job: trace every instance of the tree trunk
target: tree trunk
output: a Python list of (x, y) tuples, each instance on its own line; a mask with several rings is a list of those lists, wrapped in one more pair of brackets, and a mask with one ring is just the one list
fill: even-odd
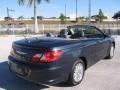
[(37, 17), (36, 10), (36, 4), (37, 4), (36, 0), (34, 0), (34, 27), (35, 33), (38, 33), (39, 32), (38, 27)]

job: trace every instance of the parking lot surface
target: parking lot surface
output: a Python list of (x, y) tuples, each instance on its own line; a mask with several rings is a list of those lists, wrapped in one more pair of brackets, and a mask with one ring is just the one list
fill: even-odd
[(41, 85), (37, 85), (30, 82), (24, 80), (15, 76), (15, 75), (10, 72), (7, 63), (8, 59), (7, 58), (9, 54), (11, 47), (11, 45), (14, 40), (21, 39), (20, 37), (0, 37), (0, 90), (120, 90), (120, 56), (120, 37), (116, 36), (118, 37), (115, 37), (116, 45), (115, 55), (113, 59), (109, 60), (102, 60), (96, 64), (86, 70), (85, 76), (81, 84), (78, 85), (73, 87), (69, 87), (69, 86), (63, 83), (52, 86)]

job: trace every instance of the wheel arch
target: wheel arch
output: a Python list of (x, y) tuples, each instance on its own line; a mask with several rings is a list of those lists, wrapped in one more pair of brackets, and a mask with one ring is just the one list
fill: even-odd
[(112, 43), (114, 46), (115, 49), (115, 41), (112, 42)]
[(85, 71), (87, 68), (87, 59), (84, 57), (80, 57), (80, 58), (84, 63), (85, 67)]

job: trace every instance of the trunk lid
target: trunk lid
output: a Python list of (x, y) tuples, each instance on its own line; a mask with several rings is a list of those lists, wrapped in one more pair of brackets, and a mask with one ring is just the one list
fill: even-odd
[(19, 40), (20, 41), (15, 41), (12, 46), (13, 49), (11, 54), (16, 60), (28, 63), (32, 63), (32, 58), (34, 55), (39, 53), (42, 54), (46, 51), (50, 51), (51, 50), (55, 47), (59, 47), (61, 46), (73, 44), (73, 42), (75, 43), (76, 41), (75, 40), (71, 40), (56, 38), (45, 38), (47, 37), (38, 38), (34, 37), (36, 38), (31, 38)]

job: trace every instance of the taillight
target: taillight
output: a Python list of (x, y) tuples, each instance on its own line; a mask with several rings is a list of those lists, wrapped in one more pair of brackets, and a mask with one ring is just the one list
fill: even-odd
[(62, 53), (59, 49), (58, 51), (52, 51), (46, 52), (42, 55), (43, 54), (37, 54), (33, 56), (32, 61), (35, 62), (53, 62), (57, 60), (61, 57)]
[(37, 54), (33, 56), (32, 59), (33, 62), (40, 62), (40, 57), (41, 59), (42, 54)]

